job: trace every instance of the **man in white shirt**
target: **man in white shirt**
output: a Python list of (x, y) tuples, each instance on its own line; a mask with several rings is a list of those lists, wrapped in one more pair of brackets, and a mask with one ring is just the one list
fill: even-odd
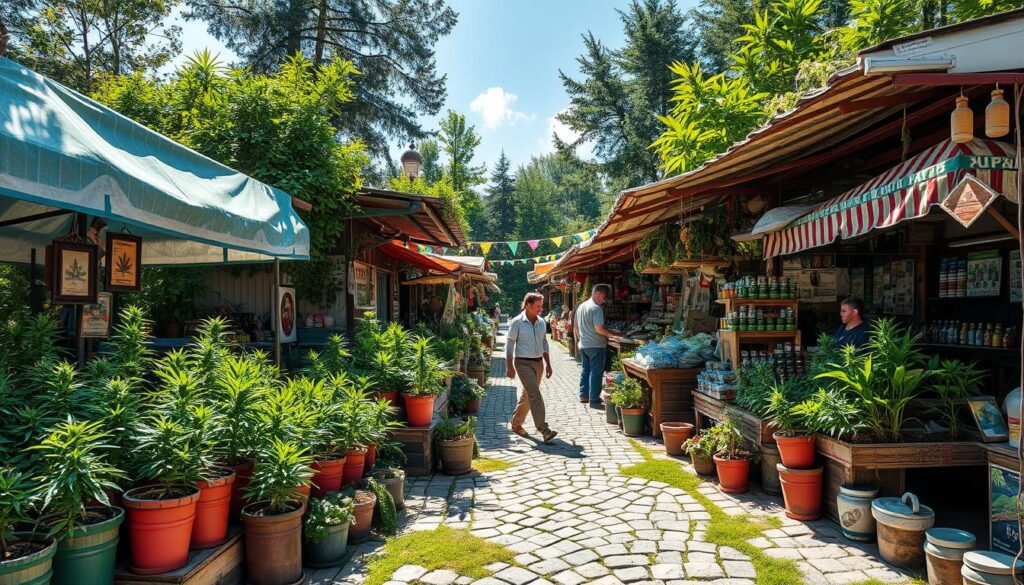
[(528, 413), (532, 413), (535, 426), (545, 443), (550, 442), (558, 433), (550, 429), (545, 421), (545, 407), (540, 385), (543, 374), (549, 379), (552, 375), (552, 370), (546, 333), (547, 327), (545, 321), (539, 317), (543, 309), (543, 296), (538, 293), (527, 293), (524, 299), (522, 312), (510, 320), (506, 344), (507, 377), (514, 379), (518, 373), (523, 388), (511, 421), (511, 430), (521, 436), (528, 436), (523, 426)]
[(591, 298), (580, 304), (575, 313), (574, 326), (575, 337), (578, 341), (581, 364), (581, 376), (579, 398), (581, 403), (588, 403), (594, 408), (604, 407), (600, 397), (602, 388), (606, 359), (608, 338), (617, 335), (604, 326), (604, 318), (603, 305), (610, 291), (610, 287), (604, 284), (600, 284), (594, 287)]

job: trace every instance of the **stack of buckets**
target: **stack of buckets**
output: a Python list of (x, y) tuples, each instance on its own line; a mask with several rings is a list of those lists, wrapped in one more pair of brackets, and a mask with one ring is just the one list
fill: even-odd
[(815, 465), (815, 443), (813, 434), (801, 435), (790, 437), (776, 432), (773, 436), (777, 444), (781, 462), (776, 465), (783, 494), (787, 517), (803, 521), (816, 519), (821, 515), (823, 467)]

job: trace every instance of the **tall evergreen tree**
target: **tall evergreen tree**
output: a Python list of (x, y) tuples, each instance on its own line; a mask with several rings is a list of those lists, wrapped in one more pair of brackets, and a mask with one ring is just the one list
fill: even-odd
[(474, 165), (473, 160), (481, 139), (474, 126), (467, 124), (465, 116), (449, 109), (446, 117), (441, 120), (439, 126), (438, 141), (441, 151), (446, 157), (443, 167), (444, 177), (448, 179), (459, 196), (461, 205), (468, 215), (471, 228), (474, 232), (486, 231), (486, 219), (480, 206), (480, 198), (474, 187), (485, 183), (486, 166)]
[(743, 24), (753, 21), (757, 7), (754, 0), (703, 0), (698, 7), (691, 10), (689, 14), (694, 26), (698, 42), (701, 64), (710, 72), (724, 72), (731, 64), (729, 56), (737, 47), (735, 40), (739, 35)]
[(498, 240), (511, 239), (517, 232), (515, 189), (515, 178), (510, 174), (511, 164), (503, 150), (491, 176), (491, 184), (487, 189), (488, 196), (486, 202), (488, 221), (487, 237)]
[(420, 176), (429, 184), (433, 184), (439, 181), (443, 175), (443, 169), (440, 163), (440, 155), (437, 141), (433, 139), (425, 139), (420, 144), (418, 149), (421, 156)]

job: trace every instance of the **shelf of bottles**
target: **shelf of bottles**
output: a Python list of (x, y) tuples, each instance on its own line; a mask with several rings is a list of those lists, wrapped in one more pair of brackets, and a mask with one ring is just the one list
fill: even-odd
[(929, 345), (936, 345), (986, 349), (1010, 349), (1019, 347), (1019, 330), (1015, 326), (998, 323), (965, 322), (957, 321), (938, 321), (923, 325), (919, 330), (922, 343)]

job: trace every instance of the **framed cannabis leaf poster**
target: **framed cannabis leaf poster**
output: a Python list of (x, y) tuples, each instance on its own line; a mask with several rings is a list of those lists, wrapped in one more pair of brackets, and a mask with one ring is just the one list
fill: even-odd
[(106, 290), (117, 292), (134, 292), (140, 290), (140, 284), (142, 249), (142, 241), (140, 237), (122, 233), (108, 233), (106, 249)]
[(51, 291), (52, 300), (57, 304), (91, 304), (97, 301), (97, 245), (91, 244), (55, 240), (52, 245), (52, 281), (53, 285)]

